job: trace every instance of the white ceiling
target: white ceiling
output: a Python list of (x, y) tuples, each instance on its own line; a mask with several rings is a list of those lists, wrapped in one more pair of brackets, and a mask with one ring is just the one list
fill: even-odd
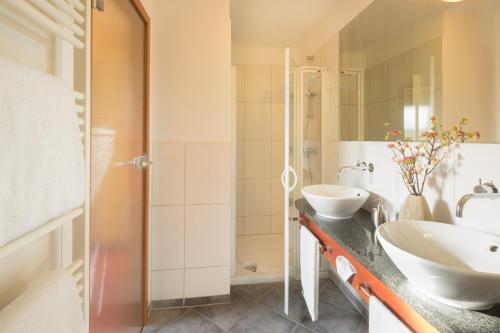
[(334, 9), (339, 3), (346, 0), (231, 0), (232, 42), (237, 45), (269, 47), (284, 47), (288, 45), (294, 45), (302, 40), (313, 28), (324, 20)]

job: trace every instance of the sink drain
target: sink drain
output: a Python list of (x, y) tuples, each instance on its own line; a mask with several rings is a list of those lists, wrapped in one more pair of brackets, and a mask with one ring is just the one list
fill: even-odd
[(490, 251), (491, 252), (497, 252), (498, 250), (498, 246), (494, 245), (492, 245), (492, 247), (491, 245), (489, 249)]

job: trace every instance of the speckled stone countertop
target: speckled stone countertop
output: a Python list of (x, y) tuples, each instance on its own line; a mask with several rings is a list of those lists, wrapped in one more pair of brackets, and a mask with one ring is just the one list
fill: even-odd
[(404, 276), (393, 263), (381, 247), (376, 245), (374, 241), (375, 229), (368, 212), (360, 210), (349, 220), (329, 220), (319, 217), (307, 202), (302, 198), (295, 202), (297, 209), (313, 222), (333, 240), (397, 295), (408, 305), (439, 331), (444, 333), (451, 332), (479, 332), (484, 333), (489, 332), (500, 333), (500, 304), (489, 310), (479, 312), (459, 309), (438, 303), (417, 293), (413, 290)]

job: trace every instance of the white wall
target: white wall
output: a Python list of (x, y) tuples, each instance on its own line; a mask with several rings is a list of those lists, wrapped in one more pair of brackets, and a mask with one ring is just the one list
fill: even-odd
[(229, 12), (229, 0), (206, 1), (202, 0), (152, 0), (152, 53), (151, 74), (152, 78), (151, 131), (153, 167), (152, 196), (151, 200), (152, 230), (151, 234), (152, 260), (151, 288), (153, 301), (229, 294), (230, 275), (231, 161), (231, 114), (230, 110), (231, 68), (231, 42)]

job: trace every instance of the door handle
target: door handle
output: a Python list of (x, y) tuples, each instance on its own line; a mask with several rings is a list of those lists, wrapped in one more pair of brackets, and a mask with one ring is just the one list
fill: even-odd
[(131, 165), (135, 168), (139, 170), (144, 170), (148, 168), (153, 162), (149, 160), (148, 156), (144, 155), (140, 156), (138, 156), (133, 158), (132, 160), (124, 162), (120, 162), (115, 165), (120, 166), (124, 166)]
[[(289, 191), (287, 192), (292, 192), (295, 187), (296, 187), (298, 179), (296, 172), (292, 166), (287, 166), (289, 167), (285, 167), (281, 176), (281, 182), (286, 191), (287, 190)], [(291, 173), (293, 177), (293, 181), (292, 185), (287, 188), (286, 181), (286, 177), (288, 176), (288, 172), (290, 172)]]

